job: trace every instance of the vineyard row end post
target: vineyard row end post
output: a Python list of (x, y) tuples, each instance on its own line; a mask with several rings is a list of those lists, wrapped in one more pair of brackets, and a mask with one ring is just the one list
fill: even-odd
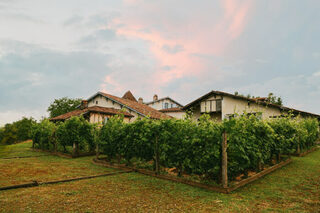
[(227, 165), (227, 133), (225, 132), (224, 131), (222, 139), (221, 154), (222, 152), (221, 168), (222, 184), (223, 188), (227, 188), (228, 186), (228, 182)]

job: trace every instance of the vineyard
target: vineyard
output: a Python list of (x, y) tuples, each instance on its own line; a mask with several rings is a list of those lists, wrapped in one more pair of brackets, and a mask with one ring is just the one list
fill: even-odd
[(229, 182), (240, 177), (245, 178), (251, 172), (258, 172), (281, 161), (292, 154), (305, 151), (314, 147), (319, 135), (319, 122), (314, 119), (307, 119), (287, 117), (269, 120), (260, 120), (259, 116), (249, 115), (238, 116), (223, 122), (217, 122), (210, 120), (208, 115), (203, 115), (198, 122), (188, 118), (183, 120), (167, 119), (162, 120), (140, 119), (132, 123), (124, 123), (122, 117), (111, 117), (101, 128), (88, 122), (80, 117), (74, 117), (63, 123), (55, 124), (45, 120), (34, 126), (32, 133), (35, 148), (63, 152), (89, 152), (98, 147), (101, 155), (108, 163), (123, 164), (127, 166), (152, 170), (157, 174), (173, 174), (179, 177), (183, 176), (196, 181), (214, 184), (221, 184), (222, 160), (222, 142), (225, 136), (227, 144), (227, 170)]

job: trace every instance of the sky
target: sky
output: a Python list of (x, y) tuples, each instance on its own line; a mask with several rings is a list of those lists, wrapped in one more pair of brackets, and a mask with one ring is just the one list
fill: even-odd
[(100, 90), (120, 97), (129, 89), (137, 97), (141, 97), (146, 101), (152, 100), (152, 96), (157, 93), (159, 97), (168, 96), (185, 105), (212, 90), (218, 90), (233, 93), (250, 94), (254, 96), (267, 96), (270, 91), (284, 100), (284, 105), (306, 111), (320, 114), (320, 0), (204, 0), (200, 1), (194, 0), (73, 0), (0, 0), (0, 125), (17, 120), (24, 116), (39, 119), (43, 116), (48, 116), (47, 108), (54, 99), (65, 97), (86, 99)]

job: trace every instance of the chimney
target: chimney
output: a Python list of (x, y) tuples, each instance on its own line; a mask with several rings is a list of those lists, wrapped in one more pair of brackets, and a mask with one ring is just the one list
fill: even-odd
[(157, 101), (158, 99), (158, 95), (156, 93), (153, 97), (153, 101)]
[(138, 102), (139, 103), (143, 104), (143, 98), (141, 97), (139, 97)]
[(84, 109), (88, 107), (88, 101), (86, 100), (82, 100), (81, 103), (80, 109)]

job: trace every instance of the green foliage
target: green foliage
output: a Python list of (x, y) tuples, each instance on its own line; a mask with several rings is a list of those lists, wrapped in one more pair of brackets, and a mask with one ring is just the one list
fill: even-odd
[(281, 97), (278, 97), (273, 94), (274, 93), (269, 93), (267, 98), (267, 102), (278, 105), (282, 106), (283, 105), (283, 101)]
[(228, 134), (228, 171), (229, 179), (243, 173), (250, 169), (256, 169), (260, 163), (266, 163), (272, 156), (271, 148), (274, 144), (274, 131), (266, 121), (261, 121), (258, 116), (253, 115), (247, 116), (246, 114), (241, 116), (236, 116), (236, 117), (224, 122), (225, 129)]
[(11, 144), (31, 139), (31, 130), (32, 126), (35, 122), (35, 120), (31, 117), (32, 118), (27, 118), (23, 117), (21, 120), (14, 122), (11, 124), (6, 124), (5, 127), (1, 128), (0, 131), (0, 143), (5, 144)]
[[(283, 101), (281, 97), (278, 97), (273, 94), (274, 93), (269, 93), (267, 98), (265, 98), (265, 102), (274, 104), (282, 106), (283, 105)], [(262, 98), (259, 96), (251, 96), (250, 94), (246, 95), (240, 94), (240, 93), (236, 91), (235, 93), (234, 91), (234, 95), (243, 97), (248, 98), (253, 98), (251, 99), (258, 98)]]
[(2, 135), (1, 144), (12, 144), (17, 142), (18, 141), (18, 137), (17, 134), (18, 130), (15, 124), (6, 124), (3, 129)]
[(17, 129), (17, 137), (19, 141), (24, 141), (30, 139), (31, 139), (31, 130), (34, 123), (36, 123), (36, 122), (32, 117), (30, 118), (23, 117), (22, 119), (14, 123), (16, 125)]
[(0, 127), (0, 145), (3, 138), (5, 129), (3, 128), (5, 127)]
[(44, 150), (52, 150), (55, 145), (56, 141), (54, 136), (56, 128), (55, 124), (51, 122), (47, 119), (45, 119), (38, 123), (33, 124), (32, 131), (31, 130), (32, 135), (32, 139), (35, 147), (37, 147)]
[(56, 137), (59, 144), (63, 147), (65, 152), (66, 152), (66, 146), (73, 146), (73, 143), (75, 143), (77, 147), (78, 145), (80, 150), (88, 149), (89, 151), (93, 151), (94, 149), (94, 132), (95, 130), (93, 124), (91, 124), (87, 121), (81, 116), (82, 117), (73, 117), (58, 125), (56, 133)]
[(45, 119), (38, 123), (33, 124), (32, 131), (32, 137), (35, 147), (46, 150), (57, 151), (61, 147), (65, 153), (67, 151), (67, 147), (73, 146), (73, 143), (75, 143), (77, 147), (77, 151), (94, 151), (95, 146), (95, 142), (97, 139), (97, 129), (95, 125), (91, 124), (82, 117), (72, 117), (64, 122), (56, 124), (51, 122), (47, 119)]
[(47, 110), (49, 113), (51, 118), (55, 117), (68, 112), (75, 110), (77, 106), (79, 106), (81, 103), (81, 99), (73, 99), (65, 97), (59, 99), (55, 99), (53, 103), (51, 103)]
[(317, 120), (311, 119), (304, 119), (288, 117), (270, 120), (261, 120), (261, 115), (253, 115), (245, 114), (220, 123), (210, 120), (210, 115), (204, 115), (196, 122), (189, 118), (182, 120), (171, 119), (157, 120), (147, 119), (149, 118), (139, 119), (132, 123), (124, 123), (122, 118), (116, 117), (111, 118), (101, 129), (100, 145), (102, 153), (107, 155), (109, 160), (116, 158), (126, 160), (129, 164), (132, 159), (136, 159), (147, 162), (153, 160), (155, 164), (157, 154), (159, 157), (160, 165), (167, 168), (177, 168), (180, 175), (184, 172), (201, 176), (203, 178), (216, 179), (220, 176), (222, 132), (226, 131), (228, 136), (228, 173), (230, 179), (234, 178), (241, 174), (254, 170), (259, 170), (262, 165), (269, 164), (275, 156), (282, 154), (290, 154), (296, 151), (297, 144), (301, 144), (302, 147), (310, 148), (318, 137), (318, 124)]
[(100, 145), (99, 150), (107, 155), (109, 159), (115, 158), (115, 157), (121, 153), (120, 147), (119, 144), (124, 143), (124, 137), (125, 135), (123, 130), (124, 126), (123, 119), (122, 117), (115, 116), (110, 118), (106, 124), (102, 127), (100, 135)]
[(57, 145), (64, 147), (65, 152), (67, 146), (72, 146), (74, 142), (81, 150), (89, 149), (91, 152), (98, 143), (100, 152), (106, 155), (109, 161), (118, 160), (124, 160), (128, 165), (135, 161), (149, 163), (153, 161), (154, 169), (160, 166), (168, 168), (176, 168), (179, 175), (186, 173), (190, 175), (196, 175), (203, 179), (216, 180), (220, 177), (221, 161), (221, 145), (223, 132), (227, 132), (228, 174), (230, 179), (254, 170), (260, 170), (262, 165), (266, 165), (272, 162), (275, 157), (285, 154), (292, 154), (299, 149), (309, 149), (314, 145), (319, 136), (319, 124), (317, 120), (309, 118), (305, 119), (290, 116), (269, 120), (261, 120), (261, 115), (245, 114), (237, 115), (233, 118), (219, 122), (211, 120), (209, 115), (202, 115), (197, 122), (188, 117), (182, 120), (174, 119), (153, 120), (148, 118), (138, 119), (131, 123), (125, 123), (122, 116), (113, 116), (100, 128), (96, 125), (91, 124), (82, 117), (74, 117), (57, 125), (46, 120), (34, 125), (32, 132), (34, 143), (42, 149), (51, 149)]

